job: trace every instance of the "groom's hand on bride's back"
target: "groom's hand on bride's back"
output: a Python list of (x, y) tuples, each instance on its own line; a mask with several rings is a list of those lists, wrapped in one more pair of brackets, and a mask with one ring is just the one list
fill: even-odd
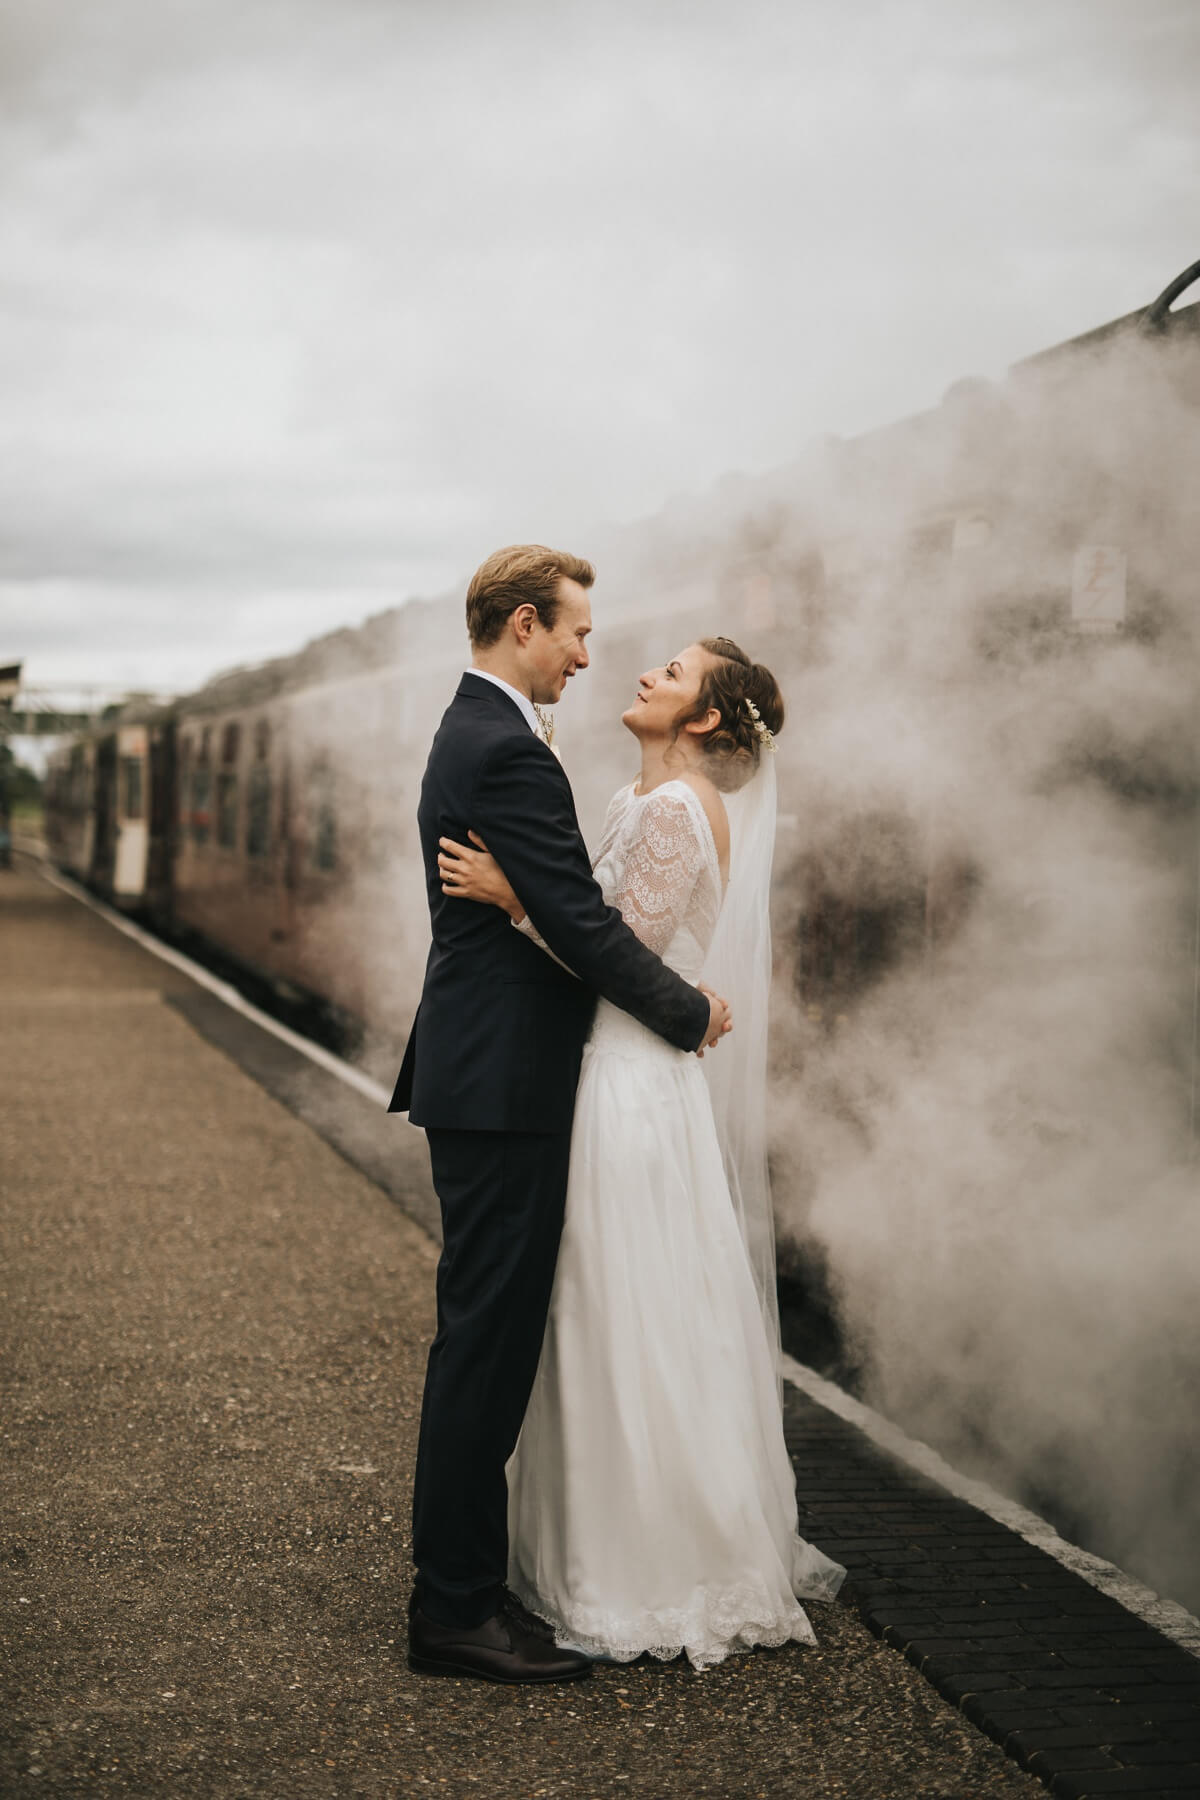
[(699, 1057), (703, 1057), (705, 1050), (714, 1046), (719, 1042), (720, 1038), (732, 1029), (732, 1015), (727, 1001), (716, 994), (701, 982), (699, 988), (709, 999), (710, 1012), (709, 1027), (701, 1044), (694, 1053)]

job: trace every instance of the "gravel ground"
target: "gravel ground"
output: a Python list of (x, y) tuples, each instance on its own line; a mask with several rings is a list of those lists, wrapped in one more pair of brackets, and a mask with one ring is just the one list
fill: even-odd
[(821, 1646), (756, 1653), (699, 1676), (679, 1665), (601, 1669), (585, 1684), (541, 1691), (416, 1678), (404, 1666), (408, 1495), (423, 1363), (432, 1323), (433, 1245), (389, 1199), (187, 1025), (161, 998), (189, 983), (32, 875), (0, 873), (0, 1162), (4, 1191), (0, 1345), (5, 1395), (0, 1483), (0, 1585), (5, 1693), (0, 1729), (0, 1790), (7, 1798), (114, 1793), (205, 1800), (491, 1793), (500, 1796), (853, 1796), (868, 1800), (974, 1800), (1045, 1793), (843, 1607), (813, 1609)]

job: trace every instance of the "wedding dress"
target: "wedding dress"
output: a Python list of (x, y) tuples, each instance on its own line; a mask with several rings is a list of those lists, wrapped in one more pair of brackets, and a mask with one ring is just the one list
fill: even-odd
[[(754, 1646), (817, 1641), (798, 1598), (833, 1599), (845, 1571), (798, 1536), (794, 1478), (783, 1435), (774, 1339), (773, 1239), (768, 1294), (754, 1267), (757, 1251), (717, 1127), (705, 1067), (602, 999), (584, 1055), (575, 1113), (565, 1222), (541, 1360), (519, 1442), (508, 1466), (511, 1588), (567, 1642), (609, 1659), (686, 1654), (697, 1669)], [(704, 806), (688, 783), (671, 780), (642, 796), (627, 786), (610, 806), (594, 871), (604, 893), (644, 942), (688, 981), (700, 980), (722, 908), (721, 869)], [(770, 849), (761, 887), (764, 932)], [(737, 832), (732, 833), (731, 874), (737, 877)], [(733, 1043), (742, 1025), (735, 1002)], [(761, 1032), (765, 1055), (765, 977)], [(724, 1042), (705, 1061), (726, 1055)]]

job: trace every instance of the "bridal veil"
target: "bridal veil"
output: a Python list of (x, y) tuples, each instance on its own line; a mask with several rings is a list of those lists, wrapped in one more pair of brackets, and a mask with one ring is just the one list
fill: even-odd
[(734, 1029), (703, 1060), (731, 1198), (758, 1292), (774, 1366), (779, 1367), (780, 1334), (776, 1280), (775, 1233), (768, 1164), (767, 1121), (768, 1020), (772, 967), (770, 920), (770, 887), (776, 828), (777, 790), (774, 756), (765, 750), (750, 782), (724, 798), (730, 827), (730, 877), (717, 925), (704, 965), (702, 981), (730, 1002)]

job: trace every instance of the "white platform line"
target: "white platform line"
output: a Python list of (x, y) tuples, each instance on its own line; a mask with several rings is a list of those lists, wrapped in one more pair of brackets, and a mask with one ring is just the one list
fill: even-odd
[(859, 1430), (874, 1443), (1006, 1527), (1077, 1574), (1185, 1650), (1200, 1657), (1200, 1621), (1175, 1601), (1163, 1598), (1109, 1562), (1063, 1539), (1050, 1523), (979, 1480), (961, 1474), (929, 1446), (910, 1437), (884, 1417), (808, 1367), (785, 1355), (781, 1358), (784, 1377), (804, 1393)]
[[(911, 1438), (898, 1427), (808, 1367), (785, 1354), (781, 1370), (787, 1380), (884, 1449), (1057, 1560), (1184, 1649), (1200, 1657), (1200, 1621), (1178, 1603), (1163, 1598), (1109, 1562), (1063, 1539), (1051, 1524), (979, 1480), (961, 1474), (928, 1445)], [(29, 853), (43, 879), (82, 904), (157, 958), (171, 965), (244, 1016), (359, 1093), (385, 1107), (390, 1099), (388, 1091), (357, 1069), (254, 1007), (233, 987), (161, 941)]]
[(390, 1092), (355, 1067), (277, 1021), (245, 999), (232, 984), (223, 981), (185, 955), (167, 945), (129, 919), (89, 894), (86, 890), (40, 861), (37, 869), (42, 878), (83, 905), (155, 957), (177, 969), (245, 1017), (360, 1094), (385, 1108), (390, 1100)]

